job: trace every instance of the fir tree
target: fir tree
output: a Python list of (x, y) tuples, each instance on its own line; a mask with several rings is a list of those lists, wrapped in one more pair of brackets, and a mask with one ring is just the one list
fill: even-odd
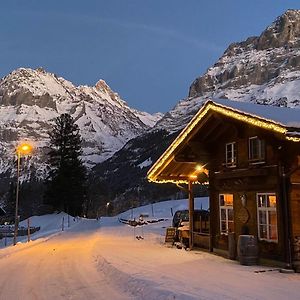
[(86, 170), (82, 163), (80, 156), (82, 152), (81, 141), (78, 125), (74, 123), (73, 118), (68, 114), (63, 114), (55, 119), (55, 123), (51, 131), (49, 132), (50, 140), (49, 163), (50, 167), (45, 197), (47, 202), (52, 205), (56, 209), (63, 210), (74, 216), (82, 214), (83, 207), (86, 197)]

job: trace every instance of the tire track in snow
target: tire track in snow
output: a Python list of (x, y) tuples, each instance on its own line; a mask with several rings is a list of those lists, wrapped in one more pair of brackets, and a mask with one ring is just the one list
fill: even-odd
[(123, 272), (112, 265), (106, 259), (101, 256), (97, 256), (96, 259), (97, 267), (98, 271), (105, 274), (106, 281), (112, 284), (120, 290), (124, 291), (125, 294), (130, 295), (131, 299), (140, 300), (181, 300), (195, 300), (195, 298), (189, 295), (185, 294), (181, 294), (175, 293), (169, 290), (161, 289), (158, 284), (149, 280), (140, 279), (133, 276), (129, 274)]

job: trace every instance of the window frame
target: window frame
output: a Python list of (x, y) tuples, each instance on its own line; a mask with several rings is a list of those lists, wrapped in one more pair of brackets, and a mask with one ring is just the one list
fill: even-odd
[[(234, 232), (234, 229), (233, 231), (229, 231), (229, 223), (232, 223), (232, 227), (234, 228), (234, 217), (233, 200), (233, 196), (235, 195), (231, 194), (230, 194), (223, 193), (219, 194), (219, 224), (220, 234), (223, 235), (228, 235), (229, 232)], [(225, 202), (225, 196), (227, 195), (231, 195), (232, 197), (232, 205), (221, 205), (221, 197), (224, 197), (224, 204)], [(222, 218), (222, 210), (226, 211), (225, 212), (225, 217), (226, 231), (224, 232), (222, 228), (222, 222), (224, 222)], [(229, 211), (232, 210), (232, 221), (228, 219), (229, 215)]]
[[(237, 166), (237, 146), (236, 142), (225, 143), (225, 163), (226, 167), (233, 168)], [(226, 147), (230, 146), (230, 152), (229, 149)], [(229, 157), (228, 153), (232, 154)]]
[[(258, 238), (259, 240), (271, 242), (278, 243), (278, 219), (277, 208), (278, 198), (276, 194), (277, 193), (257, 193), (256, 195), (257, 215), (257, 222)], [(259, 196), (267, 196), (265, 197), (271, 196), (275, 196), (276, 198), (275, 207), (269, 206), (259, 206)], [(269, 214), (269, 213), (275, 212), (276, 222), (275, 226), (270, 223)], [(267, 230), (267, 237), (261, 237), (261, 226), (266, 226)], [(270, 228), (273, 226), (276, 230), (276, 239), (271, 239)], [(260, 212), (265, 212), (265, 223), (262, 223), (260, 219)]]
[[(248, 138), (248, 159), (251, 164), (260, 163), (264, 163), (266, 158), (266, 149), (265, 140), (261, 139), (257, 136), (253, 136)], [(256, 157), (254, 156), (253, 151), (254, 146), (253, 141), (257, 141), (256, 142), (255, 146), (257, 147), (258, 156)]]

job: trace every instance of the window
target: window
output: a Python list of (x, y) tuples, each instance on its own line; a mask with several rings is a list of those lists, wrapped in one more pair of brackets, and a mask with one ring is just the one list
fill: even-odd
[(253, 162), (259, 162), (264, 161), (265, 157), (265, 141), (260, 139), (256, 136), (257, 137), (250, 137), (249, 140), (249, 160)]
[(229, 167), (235, 167), (236, 165), (237, 160), (236, 155), (236, 143), (234, 142), (230, 143), (227, 143), (226, 146), (226, 166)]
[(200, 233), (203, 234), (208, 234), (209, 232), (209, 212), (208, 210), (204, 210), (200, 209), (202, 210), (195, 210), (194, 213), (194, 232)]
[(233, 207), (233, 194), (221, 194), (219, 195), (220, 215), (220, 232), (223, 234), (227, 234), (234, 231)]
[(276, 200), (276, 195), (267, 193), (264, 194), (260, 192), (257, 196), (257, 203), (258, 225), (258, 235), (260, 240), (276, 241), (278, 240), (277, 227), (277, 223)]

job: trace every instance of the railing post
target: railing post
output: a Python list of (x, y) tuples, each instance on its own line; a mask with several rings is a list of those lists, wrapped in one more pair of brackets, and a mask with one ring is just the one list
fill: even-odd
[(193, 220), (194, 214), (194, 202), (193, 189), (193, 185), (192, 181), (189, 181), (188, 186), (189, 207), (189, 249), (191, 250), (193, 247), (193, 234), (194, 230), (193, 226), (194, 224)]

